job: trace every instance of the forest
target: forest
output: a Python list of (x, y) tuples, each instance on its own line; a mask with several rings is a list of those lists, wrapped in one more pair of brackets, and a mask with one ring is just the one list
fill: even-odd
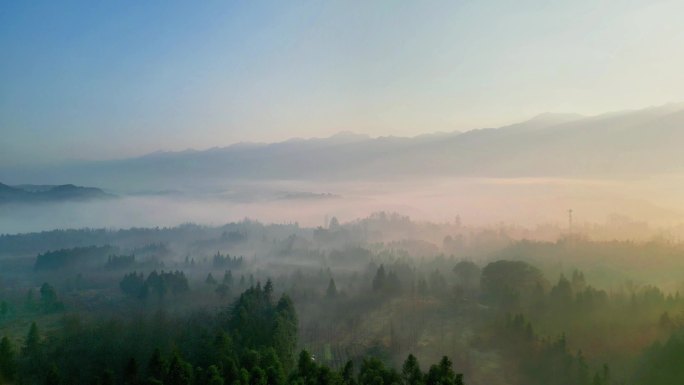
[(425, 223), (392, 213), (379, 213), (344, 224), (333, 218), (324, 227), (308, 228), (293, 224), (267, 224), (246, 220), (217, 227), (188, 224), (169, 228), (154, 228), (61, 230), (0, 236), (0, 379), (7, 384), (465, 384), (611, 385), (680, 383), (684, 375), (680, 364), (684, 348), (684, 301), (679, 291), (684, 282), (677, 273), (683, 262), (684, 245), (661, 238), (643, 242), (594, 240), (579, 234), (568, 234), (554, 242), (522, 236), (509, 228), (477, 228), (455, 223)]

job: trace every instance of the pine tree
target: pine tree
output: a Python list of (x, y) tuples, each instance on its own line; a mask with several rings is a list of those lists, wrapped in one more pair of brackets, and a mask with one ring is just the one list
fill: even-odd
[(232, 272), (231, 270), (227, 270), (224, 274), (223, 280), (222, 282), (223, 284), (229, 286), (227, 287), (231, 287), (233, 283), (233, 279)]
[(384, 267), (384, 265), (379, 265), (381, 266), (377, 269), (375, 277), (373, 279), (373, 289), (374, 291), (378, 291), (385, 288), (386, 275)]
[(304, 383), (312, 383), (317, 376), (317, 366), (310, 353), (304, 350), (302, 350), (299, 355), (297, 367), (297, 375), (300, 379), (304, 380)]
[(356, 380), (354, 376), (354, 368), (353, 361), (349, 360), (345, 365), (342, 370), (341, 375), (343, 382), (344, 385), (357, 385)]
[(457, 374), (453, 371), (451, 362), (445, 355), (437, 365), (432, 365), (426, 378), (426, 385), (463, 385), (462, 374)]
[(163, 380), (165, 369), (165, 363), (161, 355), (161, 352), (157, 347), (153, 352), (153, 353), (148, 363), (148, 376), (160, 381)]
[(337, 292), (336, 286), (335, 282), (333, 278), (330, 278), (329, 284), (326, 293), (326, 297), (331, 299), (336, 297), (338, 293)]
[(273, 293), (274, 287), (273, 289), (273, 284), (270, 278), (267, 281), (265, 286), (264, 287), (264, 294), (267, 300), (270, 301), (271, 301), (271, 297)]
[(260, 363), (263, 368), (266, 368), (265, 371), (267, 379), (267, 383), (270, 385), (280, 385), (285, 383), (285, 373), (282, 365), (274, 349), (269, 347), (264, 353), (261, 358)]
[(208, 379), (207, 384), (210, 385), (224, 385), (225, 382), (218, 369), (215, 365), (211, 365), (208, 369)]
[(424, 376), (420, 368), (416, 357), (411, 354), (410, 353), (403, 365), (402, 370), (402, 376), (406, 385), (424, 385)]
[(251, 385), (268, 385), (267, 380), (268, 380), (266, 372), (263, 369), (257, 365), (258, 366), (254, 366), (250, 372)]
[(38, 328), (35, 322), (32, 322), (26, 339), (22, 354), (25, 356), (30, 358), (38, 356), (40, 352), (40, 336)]
[(286, 372), (292, 368), (293, 363), (292, 361), (297, 343), (297, 329), (298, 321), (293, 302), (288, 296), (282, 295), (276, 306), (275, 330), (273, 334), (273, 346), (280, 362), (283, 366)]
[(331, 230), (336, 231), (334, 230), (339, 230), (340, 226), (339, 220), (336, 217), (332, 217), (329, 224), (328, 228)]
[(3, 337), (0, 343), (0, 379), (10, 383), (14, 381), (15, 376), (17, 367), (15, 352), (11, 342), (7, 337)]
[(191, 374), (188, 369), (187, 364), (182, 360), (177, 353), (173, 355), (169, 365), (168, 373), (166, 379), (165, 384), (172, 385), (189, 385), (191, 380)]
[(137, 362), (134, 358), (130, 358), (125, 367), (124, 372), (124, 385), (137, 385), (139, 382), (139, 367)]
[[(37, 383), (42, 382), (46, 379), (44, 377), (46, 365), (41, 344), (41, 335), (35, 322), (33, 322), (30, 327), (26, 338), (21, 350), (21, 358), (18, 362), (20, 366), (18, 371), (27, 383)], [(41, 370), (37, 372), (36, 368), (41, 368)]]
[(45, 282), (40, 289), (40, 293), (41, 301), (43, 308), (47, 311), (51, 310), (57, 301), (57, 295), (55, 290), (52, 286)]

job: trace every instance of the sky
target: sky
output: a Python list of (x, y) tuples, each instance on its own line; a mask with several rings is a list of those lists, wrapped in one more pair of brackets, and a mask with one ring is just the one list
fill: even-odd
[(545, 112), (574, 112), (588, 115), (684, 101), (684, 22), (684, 1), (506, 1), (209, 1), (20, 1), (0, 3), (0, 166), (25, 165), (81, 159), (107, 159), (134, 156), (160, 150), (202, 149), (245, 141), (273, 142), (294, 137), (322, 137), (346, 130), (376, 136), (404, 136), (505, 125)]

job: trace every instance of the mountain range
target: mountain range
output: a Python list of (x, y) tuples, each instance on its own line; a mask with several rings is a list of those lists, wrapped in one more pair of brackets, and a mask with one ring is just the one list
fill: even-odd
[(135, 158), (105, 161), (85, 161), (20, 170), (2, 169), (0, 175), (20, 182), (40, 180), (42, 184), (66, 180), (112, 188), (123, 185), (144, 188), (152, 186), (167, 188), (204, 181), (312, 180), (353, 180), (437, 176), (484, 177), (624, 177), (681, 172), (684, 164), (684, 104), (670, 104), (663, 106), (591, 116), (546, 113), (524, 122), (502, 127), (407, 137), (372, 137), (350, 133), (343, 133), (326, 138), (296, 139), (275, 143), (243, 143), (200, 151), (158, 152)]

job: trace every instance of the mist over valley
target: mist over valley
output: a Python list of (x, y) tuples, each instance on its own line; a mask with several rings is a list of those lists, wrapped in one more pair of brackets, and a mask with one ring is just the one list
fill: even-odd
[(101, 2), (71, 1), (2, 2), (0, 11), (0, 385), (684, 385), (684, 23), (684, 2), (672, 0), (517, 2), (505, 1), (239, 2)]

